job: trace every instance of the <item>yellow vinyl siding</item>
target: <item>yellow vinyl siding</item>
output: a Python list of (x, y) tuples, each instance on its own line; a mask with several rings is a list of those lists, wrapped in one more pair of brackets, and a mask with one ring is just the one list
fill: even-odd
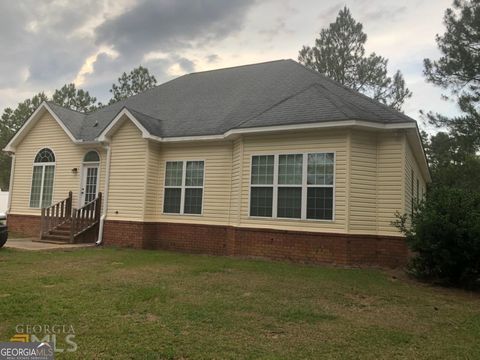
[[(345, 204), (346, 184), (346, 134), (347, 130), (333, 131), (316, 131), (269, 135), (259, 135), (245, 136), (243, 143), (243, 167), (242, 171), (241, 208), (240, 226), (291, 230), (344, 232), (346, 208)], [(251, 162), (252, 155), (261, 154), (287, 154), (300, 152), (335, 152), (335, 198), (334, 221), (329, 221), (261, 218), (249, 217), (249, 201)]]
[(234, 225), (240, 223), (241, 203), (242, 176), (243, 162), (242, 164), (243, 156), (243, 138), (238, 138), (233, 142), (232, 159), (232, 166), (231, 189), (231, 193), (230, 200), (231, 204), (230, 213), (230, 224)]
[[(416, 186), (417, 178), (419, 181), (419, 196), (421, 200), (422, 194), (426, 192), (426, 183), (424, 178), (420, 170), (417, 160), (414, 155), (411, 148), (409, 142), (405, 139), (405, 172), (404, 176), (405, 186), (405, 190), (404, 199), (405, 207), (404, 211), (409, 214), (411, 213), (412, 205), (412, 199), (416, 197)], [(412, 180), (412, 170), (414, 177), (414, 181), (413, 183), (414, 187), (413, 190), (411, 186)]]
[(160, 200), (159, 196), (161, 183), (159, 176), (161, 167), (161, 161), (160, 154), (161, 156), (160, 144), (155, 142), (149, 141), (148, 144), (147, 174), (146, 178), (145, 215), (145, 221), (155, 221), (158, 212)]
[(107, 215), (110, 220), (122, 220), (141, 221), (144, 219), (145, 197), (147, 151), (148, 145), (147, 140), (143, 139), (141, 133), (138, 129), (131, 121), (127, 120), (120, 127), (113, 136), (111, 142), (111, 157), (110, 180), (108, 211)]
[(366, 132), (354, 131), (351, 135), (350, 182), (350, 196), (349, 201), (350, 211), (349, 218), (350, 224), (349, 228), (352, 233), (374, 233), (376, 229), (377, 184), (377, 135), (373, 132)]
[[(157, 220), (162, 221), (227, 225), (229, 221), (231, 181), (232, 177), (232, 146), (231, 142), (201, 142), (193, 144), (163, 144), (160, 148), (160, 167), (158, 175), (160, 183), (158, 194), (158, 199)], [(166, 161), (182, 161), (192, 160), (204, 160), (204, 178), (203, 211), (202, 215), (163, 214), (163, 202), (165, 167)]]
[[(77, 208), (82, 171), (82, 163), (84, 155), (90, 150), (96, 150), (100, 156), (100, 173), (99, 190), (103, 192), (106, 160), (105, 151), (100, 147), (81, 146), (74, 144), (50, 113), (46, 112), (28, 133), (16, 149), (15, 158), (15, 167), (12, 191), (11, 214), (25, 214), (40, 215), (40, 209), (29, 208), (32, 176), (34, 159), (38, 151), (43, 148), (49, 148), (55, 153), (56, 163), (53, 190), (53, 204), (67, 197), (69, 191), (73, 191), (73, 206)], [(78, 169), (76, 174), (72, 172), (73, 167)]]
[(377, 138), (377, 162), (378, 166), (377, 177), (377, 230), (379, 235), (399, 235), (398, 230), (390, 224), (395, 218), (395, 213), (402, 208), (402, 194), (403, 188), (402, 184), (403, 144), (405, 137), (404, 135), (397, 135), (393, 133), (380, 133)]
[(371, 132), (353, 131), (351, 135), (350, 186), (350, 202), (349, 227), (350, 233), (365, 234), (398, 235), (398, 231), (390, 225), (395, 218), (395, 212), (401, 209), (402, 199), (402, 172), (403, 136), (383, 132), (379, 133)]

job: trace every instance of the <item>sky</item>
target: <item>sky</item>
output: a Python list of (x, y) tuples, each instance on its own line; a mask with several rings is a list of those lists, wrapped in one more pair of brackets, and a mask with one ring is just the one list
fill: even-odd
[(73, 82), (103, 102), (109, 102), (111, 85), (121, 74), (141, 65), (146, 66), (161, 83), (186, 73), (280, 59), (297, 59), (298, 52), (303, 45), (312, 45), (320, 30), (334, 21), (341, 7), (348, 6), (356, 20), (362, 23), (368, 37), (366, 49), (389, 59), (389, 72), (401, 71), (413, 96), (404, 104), (403, 111), (419, 121), (419, 110), (432, 111), (454, 116), (458, 111), (454, 103), (443, 100), (441, 96), (444, 90), (426, 83), (422, 73), (424, 58), (438, 58), (440, 54), (435, 43), (435, 35), (444, 33), (443, 15), (452, 0), (244, 0), (47, 0), (2, 0), (0, 4), (0, 45), (3, 50), (0, 59), (0, 112), (6, 107), (15, 107), (17, 103), (41, 91), (50, 94), (64, 84)]

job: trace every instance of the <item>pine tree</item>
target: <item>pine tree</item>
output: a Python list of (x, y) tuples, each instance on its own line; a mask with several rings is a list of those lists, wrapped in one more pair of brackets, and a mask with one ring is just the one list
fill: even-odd
[(328, 28), (322, 29), (313, 47), (305, 46), (300, 50), (298, 59), (302, 64), (327, 76), (354, 90), (361, 92), (395, 109), (400, 110), (405, 100), (412, 96), (412, 92), (406, 87), (405, 80), (399, 70), (392, 77), (388, 76), (387, 67), (388, 63), (387, 59), (374, 53), (367, 55), (364, 47), (368, 37), (363, 31), (363, 25), (353, 18), (348, 8), (344, 7), (339, 13), (335, 22), (330, 24)]
[(152, 75), (150, 75), (149, 70), (144, 67), (140, 66), (132, 70), (129, 74), (124, 72), (121, 77), (118, 78), (118, 84), (112, 84), (110, 91), (113, 95), (113, 96), (109, 103), (110, 104), (120, 101), (128, 97), (132, 96), (149, 89), (155, 86), (157, 82), (156, 78)]

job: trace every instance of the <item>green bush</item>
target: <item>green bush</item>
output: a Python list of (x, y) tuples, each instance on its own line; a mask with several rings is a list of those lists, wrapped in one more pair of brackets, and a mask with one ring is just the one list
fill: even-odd
[(461, 189), (443, 187), (432, 189), (428, 192), (426, 199), (416, 207), (411, 215), (403, 215), (397, 214), (397, 219), (394, 223), (406, 237), (407, 243), (414, 254), (409, 266), (409, 271), (418, 278), (442, 284), (467, 288), (480, 288), (480, 193)]

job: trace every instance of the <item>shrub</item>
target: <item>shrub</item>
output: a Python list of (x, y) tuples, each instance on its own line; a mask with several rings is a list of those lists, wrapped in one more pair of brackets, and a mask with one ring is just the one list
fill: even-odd
[(414, 254), (409, 266), (409, 271), (414, 275), (419, 278), (447, 285), (458, 286), (471, 289), (480, 287), (480, 193), (461, 189), (441, 187), (432, 189), (428, 192), (426, 199), (416, 207), (411, 215), (403, 215), (397, 214), (397, 220), (393, 223), (406, 237), (407, 244)]

